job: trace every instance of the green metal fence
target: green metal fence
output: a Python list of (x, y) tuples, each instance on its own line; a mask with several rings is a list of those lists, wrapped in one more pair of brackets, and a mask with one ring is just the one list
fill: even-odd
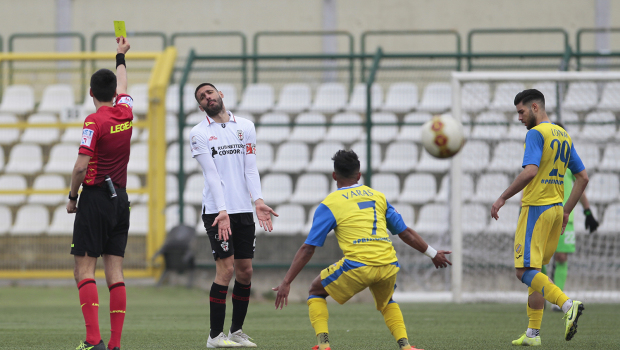
[[(620, 58), (620, 51), (614, 51), (613, 49), (608, 52), (594, 51), (587, 51), (583, 50), (583, 46), (584, 36), (593, 34), (606, 33), (620, 33), (620, 28), (584, 28), (578, 30), (576, 34), (576, 51), (574, 54), (577, 66), (576, 70), (580, 71), (586, 69), (616, 69), (620, 68), (620, 63), (616, 62), (614, 63), (604, 61), (613, 58)], [(582, 63), (582, 58), (596, 59), (594, 62)]]

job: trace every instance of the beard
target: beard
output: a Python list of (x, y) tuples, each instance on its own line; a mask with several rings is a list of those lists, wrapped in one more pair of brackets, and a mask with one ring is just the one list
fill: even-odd
[(529, 130), (533, 128), (537, 125), (536, 122), (536, 118), (533, 114), (533, 112), (530, 107), (529, 114), (529, 115), (526, 121), (526, 126), (527, 130)]
[(207, 114), (211, 117), (218, 115), (222, 110), (223, 108), (222, 98), (218, 98), (218, 99), (211, 107), (209, 103), (208, 102), (207, 106), (203, 106), (203, 108)]

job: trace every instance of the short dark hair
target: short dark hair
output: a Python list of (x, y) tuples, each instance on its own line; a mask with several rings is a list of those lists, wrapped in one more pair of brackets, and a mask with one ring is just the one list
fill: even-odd
[(209, 83), (200, 83), (202, 84), (198, 85), (196, 89), (195, 88), (194, 96), (197, 101), (199, 101), (198, 97), (196, 95), (199, 89), (204, 86), (208, 86), (207, 85), (212, 87), (217, 91), (218, 91), (216, 87), (213, 84)]
[(338, 150), (331, 159), (334, 161), (334, 170), (339, 177), (350, 179), (355, 178), (360, 169), (360, 162), (357, 154), (352, 150)]
[(521, 103), (525, 105), (526, 104), (532, 101), (538, 100), (543, 109), (545, 105), (545, 99), (543, 94), (539, 90), (535, 89), (528, 89), (519, 93), (515, 96), (514, 103), (515, 106)]
[(117, 82), (116, 76), (111, 70), (107, 69), (100, 69), (91, 76), (90, 85), (91, 90), (93, 95), (98, 101), (103, 102), (111, 102), (116, 94)]

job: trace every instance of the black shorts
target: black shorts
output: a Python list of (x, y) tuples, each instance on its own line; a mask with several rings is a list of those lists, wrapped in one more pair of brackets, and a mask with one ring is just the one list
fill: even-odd
[(234, 255), (234, 259), (252, 259), (254, 256), (255, 245), (256, 241), (255, 226), (252, 213), (238, 213), (236, 214), (229, 214), (232, 235), (230, 235), (228, 241), (222, 241), (218, 239), (218, 225), (211, 226), (218, 214), (203, 214), (202, 219), (211, 244), (213, 256), (216, 261), (219, 258), (225, 258)]
[(78, 208), (74, 222), (73, 239), (71, 249), (71, 254), (81, 256), (87, 255), (93, 257), (98, 257), (104, 254), (124, 257), (128, 235), (130, 211), (130, 204), (125, 189), (116, 189), (117, 197), (112, 199), (107, 189), (100, 187), (90, 187), (84, 186), (79, 199)]

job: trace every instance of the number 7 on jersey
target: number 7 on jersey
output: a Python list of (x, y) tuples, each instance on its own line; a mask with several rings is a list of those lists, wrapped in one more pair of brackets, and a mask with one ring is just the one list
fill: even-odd
[(376, 213), (375, 201), (367, 201), (363, 202), (358, 202), (358, 206), (360, 210), (366, 209), (372, 207), (374, 214), (374, 219), (373, 226), (372, 235), (376, 235), (377, 214)]

